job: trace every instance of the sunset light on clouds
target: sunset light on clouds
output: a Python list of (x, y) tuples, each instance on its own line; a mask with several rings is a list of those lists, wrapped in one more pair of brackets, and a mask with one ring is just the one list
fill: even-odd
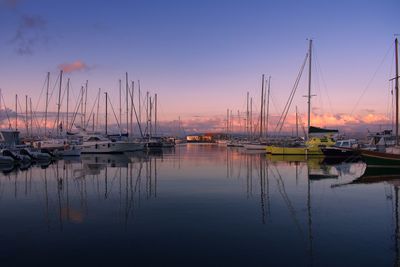
[[(31, 97), (36, 112), (43, 112), (45, 103), (43, 92), (47, 72), (51, 72), (51, 90), (55, 88), (60, 69), (64, 71), (63, 89), (69, 77), (71, 82), (70, 111), (76, 103), (82, 86), (88, 81), (88, 107), (92, 107), (100, 87), (102, 94), (107, 91), (114, 108), (118, 111), (119, 99), (119, 79), (125, 89), (125, 72), (129, 74), (129, 86), (134, 80), (136, 93), (140, 82), (142, 92), (158, 93), (160, 126), (170, 127), (180, 116), (183, 126), (189, 131), (224, 131), (226, 124), (226, 109), (233, 110), (239, 132), (245, 116), (247, 91), (253, 99), (253, 113), (256, 121), (260, 108), (261, 74), (271, 76), (271, 112), (270, 129), (274, 129), (307, 51), (307, 38), (313, 38), (314, 46), (312, 91), (316, 95), (312, 100), (312, 124), (354, 130), (390, 124), (392, 99), (389, 79), (393, 77), (393, 35), (398, 32), (400, 3), (394, 0), (365, 2), (360, 0), (342, 1), (178, 1), (97, 1), (95, 10), (92, 1), (0, 0), (0, 29), (3, 37), (0, 43), (0, 86), (7, 108), (14, 110), (15, 93), (19, 95), (22, 110), (25, 104), (25, 95)], [(284, 129), (291, 131), (295, 123), (294, 106), (298, 106), (302, 121), (306, 122), (307, 73), (304, 72)], [(57, 109), (56, 91), (54, 91), (48, 109), (53, 112)], [(8, 127), (8, 121), (4, 120), (1, 126)], [(20, 127), (25, 127), (21, 117)], [(109, 118), (115, 123), (114, 115)], [(60, 110), (65, 113), (65, 105)]]

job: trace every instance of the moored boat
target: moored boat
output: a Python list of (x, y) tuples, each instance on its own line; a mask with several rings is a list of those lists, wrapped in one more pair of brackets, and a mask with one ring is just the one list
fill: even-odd
[[(367, 164), (367, 166), (372, 167), (392, 166), (400, 169), (400, 146), (398, 142), (399, 140), (399, 132), (398, 134), (399, 125), (398, 116), (399, 112), (398, 108), (399, 104), (399, 100), (396, 96), (395, 102), (396, 100), (396, 121), (395, 126), (396, 132), (394, 140), (394, 146), (384, 147), (383, 151), (372, 151), (364, 149), (360, 151), (363, 159)], [(395, 76), (394, 81), (395, 79), (395, 87), (396, 95), (397, 97), (399, 89), (399, 85), (398, 78), (399, 80), (398, 59), (398, 40), (396, 37), (395, 42), (395, 58), (396, 62), (395, 63), (396, 69)]]
[(343, 140), (337, 140), (334, 146), (321, 148), (321, 150), (325, 157), (330, 158), (335, 158), (339, 160), (342, 159), (342, 160), (351, 159), (359, 156), (358, 144), (356, 139), (345, 139)]
[(325, 136), (321, 137), (312, 137), (307, 141), (303, 143), (293, 143), (276, 146), (272, 145), (266, 147), (267, 153), (274, 155), (323, 155), (321, 148), (332, 146), (336, 143), (334, 141), (331, 137)]
[(124, 151), (124, 145), (120, 142), (113, 142), (110, 140), (99, 135), (91, 135), (84, 139), (82, 145), (79, 145), (82, 154), (87, 153), (123, 153)]

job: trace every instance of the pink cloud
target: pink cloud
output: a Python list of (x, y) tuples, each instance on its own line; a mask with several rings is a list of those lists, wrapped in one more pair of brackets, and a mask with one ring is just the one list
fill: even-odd
[(82, 71), (87, 70), (89, 69), (88, 65), (84, 62), (80, 60), (77, 60), (71, 63), (63, 63), (58, 66), (59, 69), (66, 73), (71, 73), (77, 71)]

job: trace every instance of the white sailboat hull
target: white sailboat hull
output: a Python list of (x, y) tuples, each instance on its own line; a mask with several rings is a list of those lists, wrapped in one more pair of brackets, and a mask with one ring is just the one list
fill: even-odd
[(95, 153), (93, 154), (100, 153), (122, 153), (126, 150), (125, 149), (122, 143), (116, 142), (85, 142), (79, 147), (81, 148), (81, 152), (82, 154), (89, 153)]
[(266, 150), (267, 145), (265, 144), (244, 144), (244, 148), (248, 150)]

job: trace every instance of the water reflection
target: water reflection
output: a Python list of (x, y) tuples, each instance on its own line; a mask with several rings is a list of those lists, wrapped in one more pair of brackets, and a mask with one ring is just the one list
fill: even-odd
[(84, 155), (80, 158), (56, 161), (45, 166), (37, 165), (23, 171), (13, 168), (11, 172), (4, 172), (0, 179), (1, 195), (8, 195), (12, 190), (14, 199), (29, 199), (33, 198), (37, 201), (44, 203), (44, 212), (45, 222), (48, 230), (58, 227), (62, 232), (65, 222), (74, 223), (83, 223), (90, 213), (90, 200), (109, 200), (113, 202), (118, 201), (119, 205), (119, 216), (125, 227), (134, 214), (135, 208), (140, 205), (141, 198), (149, 199), (157, 197), (157, 162), (162, 158), (162, 154), (152, 155), (141, 153), (134, 154), (108, 155)]
[(353, 185), (370, 185), (384, 183), (389, 186), (385, 191), (386, 199), (390, 201), (390, 205), (392, 209), (393, 231), (394, 233), (391, 239), (392, 239), (394, 244), (392, 249), (394, 250), (394, 255), (393, 266), (400, 266), (400, 251), (399, 240), (400, 236), (399, 205), (399, 198), (400, 176), (400, 170), (397, 166), (383, 167), (379, 168), (375, 167), (370, 167), (366, 166), (362, 175), (349, 182), (334, 184), (331, 186), (332, 188), (345, 187)]
[[(253, 170), (257, 170), (260, 187), (260, 207), (261, 221), (264, 225), (271, 216), (270, 191), (270, 178), (276, 181), (276, 190), (280, 195), (285, 204), (292, 221), (299, 234), (306, 237), (308, 244), (307, 248), (308, 252), (308, 261), (307, 265), (311, 266), (315, 265), (314, 252), (315, 245), (313, 227), (314, 222), (312, 205), (313, 201), (312, 195), (313, 188), (312, 184), (320, 181), (324, 183), (331, 183), (330, 187), (333, 191), (338, 187), (345, 185), (366, 184), (377, 183), (379, 184), (386, 183), (390, 184), (390, 190), (393, 191), (394, 197), (393, 209), (392, 213), (394, 218), (394, 245), (395, 258), (393, 262), (395, 266), (399, 266), (400, 258), (400, 251), (398, 242), (399, 238), (399, 228), (398, 194), (400, 183), (400, 168), (379, 169), (373, 168), (366, 168), (364, 164), (356, 161), (352, 162), (344, 162), (327, 160), (321, 157), (289, 156), (279, 155), (249, 154), (239, 150), (227, 152), (227, 157), (231, 152), (231, 158), (227, 160), (227, 174), (232, 176), (235, 172), (233, 165), (241, 169), (241, 163), (232, 163), (235, 157), (237, 162), (243, 160), (239, 157), (244, 157), (246, 169), (246, 191), (247, 197), (252, 196), (253, 184)], [(302, 223), (301, 218), (301, 210), (294, 205), (289, 193), (286, 189), (285, 182), (293, 176), (295, 180), (295, 187), (299, 187), (304, 186), (304, 181), (307, 187), (306, 194), (306, 218)], [(287, 173), (288, 169), (294, 171), (294, 176)], [(242, 152), (242, 155), (232, 155), (238, 153)], [(299, 180), (303, 181), (303, 185), (299, 184)], [(304, 231), (304, 224), (306, 224), (306, 231)], [(386, 199), (393, 200), (392, 196)], [(280, 172), (284, 172), (283, 176)]]
[[(79, 263), (91, 265), (107, 262), (114, 265), (134, 258), (137, 265), (206, 265), (211, 262), (220, 265), (258, 266), (263, 265), (329, 266), (370, 265), (377, 266), (398, 265), (399, 251), (399, 218), (398, 205), (400, 178), (397, 174), (372, 173), (361, 163), (341, 163), (327, 164), (320, 158), (270, 156), (210, 145), (189, 144), (156, 154), (136, 153), (117, 155), (84, 155), (80, 158), (56, 161), (47, 166), (35, 165), (23, 170), (19, 168), (0, 174), (0, 230), (0, 239), (8, 244), (7, 249), (0, 253), (0, 259), (9, 259), (9, 263), (32, 264), (41, 255), (46, 255), (55, 244), (64, 248), (51, 254), (54, 259), (66, 259), (65, 264), (74, 264), (73, 257), (67, 257), (79, 249)], [(14, 236), (21, 231), (29, 236), (21, 241)], [(20, 248), (21, 244), (26, 246), (25, 250)]]

